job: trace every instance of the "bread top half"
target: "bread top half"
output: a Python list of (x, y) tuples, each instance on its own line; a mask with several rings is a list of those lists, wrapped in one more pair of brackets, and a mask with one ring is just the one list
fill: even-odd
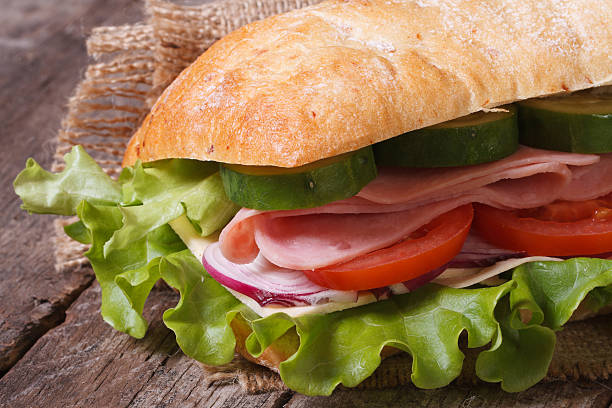
[(123, 164), (131, 166), (138, 158), (145, 162), (168, 158), (186, 158), (252, 165), (294, 167), (357, 149), (409, 131), (517, 100), (612, 84), (612, 0), (331, 0), (306, 8), (258, 21), (235, 31), (216, 43), (190, 66), (166, 89), (129, 143)]

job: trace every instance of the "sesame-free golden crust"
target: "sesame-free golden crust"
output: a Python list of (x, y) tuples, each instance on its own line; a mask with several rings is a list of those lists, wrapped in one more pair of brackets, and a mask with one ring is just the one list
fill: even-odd
[(612, 0), (464, 0), (349, 0), (331, 0), (309, 7), (259, 21), (237, 30), (216, 43), (180, 75), (164, 92), (130, 142), (124, 160), (124, 164), (168, 158), (187, 158), (253, 165), (293, 167), (360, 148), (405, 132), (513, 101), (609, 84), (612, 78)]

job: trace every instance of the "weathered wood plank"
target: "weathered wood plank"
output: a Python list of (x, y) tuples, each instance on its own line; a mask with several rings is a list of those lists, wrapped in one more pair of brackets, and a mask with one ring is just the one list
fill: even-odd
[(60, 2), (36, 0), (7, 0), (2, 2), (0, 17), (0, 109), (2, 164), (0, 169), (0, 274), (2, 281), (0, 288), (0, 375), (10, 368), (39, 337), (64, 319), (64, 311), (79, 293), (90, 284), (93, 276), (90, 270), (78, 270), (68, 274), (59, 274), (54, 268), (52, 233), (52, 217), (29, 216), (19, 208), (19, 201), (12, 189), (12, 181), (24, 165), (27, 157), (33, 156), (46, 167), (50, 166), (54, 147), (52, 141), (65, 111), (66, 100), (76, 85), (87, 62), (84, 43), (87, 34), (93, 27), (111, 22), (113, 24), (139, 20), (141, 16), (141, 3), (128, 0), (65, 0)]
[(585, 382), (558, 382), (538, 385), (524, 392), (513, 394), (503, 392), (499, 386), (494, 384), (480, 384), (473, 386), (465, 386), (452, 385), (443, 389), (431, 390), (419, 390), (413, 387), (405, 387), (383, 390), (337, 390), (330, 398), (320, 397), (308, 397), (297, 394), (284, 406), (288, 408), (320, 407), (324, 408), (331, 407), (338, 408), (367, 407), (372, 408), (396, 406), (401, 407), (505, 407), (609, 407), (612, 402), (612, 380), (605, 383)]
[(218, 407), (235, 406), (247, 407), (274, 406), (276, 400), (283, 395), (279, 392), (256, 395), (245, 394), (238, 384), (220, 385), (207, 385), (202, 369), (193, 361), (179, 351), (173, 335), (161, 322), (161, 313), (177, 303), (177, 295), (169, 289), (153, 289), (145, 316), (152, 322), (145, 339), (137, 340), (114, 330), (103, 322), (99, 314), (100, 298), (99, 285), (95, 284), (87, 289), (68, 310), (66, 321), (43, 336), (13, 368), (0, 381), (0, 406), (13, 407), (52, 406), (148, 407), (155, 406), (181, 407), (210, 406)]

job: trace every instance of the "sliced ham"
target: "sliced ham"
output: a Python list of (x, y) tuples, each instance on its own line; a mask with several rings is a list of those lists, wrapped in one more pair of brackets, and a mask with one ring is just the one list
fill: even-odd
[(538, 174), (558, 172), (562, 168), (567, 169), (566, 165), (577, 166), (584, 166), (597, 163), (600, 156), (546, 151), (522, 146), (516, 153), (498, 161), (479, 165), (450, 168), (422, 169), (382, 168), (378, 177), (362, 189), (358, 196), (373, 202), (384, 204), (390, 204), (410, 202), (424, 202), (456, 195), (506, 179), (521, 179)]
[(573, 178), (561, 195), (560, 199), (571, 201), (584, 201), (593, 199), (604, 196), (612, 192), (612, 153), (600, 155), (600, 161), (592, 165), (572, 168)]
[(288, 217), (260, 217), (256, 225), (255, 240), (263, 256), (275, 264), (286, 268), (299, 270), (314, 269), (351, 260), (356, 257), (393, 244), (405, 238), (411, 233), (440, 215), (462, 205), (461, 199), (452, 199), (431, 204), (425, 212), (420, 207), (398, 212), (367, 214), (316, 214)]
[(381, 169), (377, 178), (363, 189), (356, 197), (309, 209), (266, 212), (242, 209), (220, 235), (221, 249), (225, 257), (236, 263), (252, 262), (260, 252), (268, 261), (285, 268), (303, 270), (314, 269), (346, 261), (375, 250), (383, 248), (408, 237), (412, 232), (443, 213), (470, 202), (478, 202), (504, 209), (530, 208), (545, 205), (560, 198), (578, 200), (589, 194), (585, 185), (600, 191), (609, 190), (612, 183), (601, 179), (601, 171), (609, 170), (611, 165), (607, 154), (602, 165), (599, 156), (545, 151), (522, 146), (514, 155), (496, 162), (475, 166), (441, 169)]

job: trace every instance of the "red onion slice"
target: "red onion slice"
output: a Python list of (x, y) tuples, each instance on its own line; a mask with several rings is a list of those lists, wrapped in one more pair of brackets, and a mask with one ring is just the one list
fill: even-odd
[[(487, 242), (472, 231), (471, 231), (464, 244), (460, 253), (455, 256), (446, 266), (448, 268), (482, 268), (494, 265), (498, 262), (510, 259), (519, 258), (523, 258), (531, 256), (525, 251), (516, 251), (497, 247)], [(562, 256), (557, 258), (567, 259), (579, 257), (585, 257), (607, 259), (612, 256), (612, 251), (607, 253), (592, 255), (582, 255)]]
[(445, 264), (427, 273), (417, 277), (411, 280), (403, 282), (403, 284), (409, 291), (413, 291), (418, 288), (428, 283), (437, 277), (445, 271), (449, 266), (449, 264)]
[(227, 287), (254, 299), (261, 306), (272, 305), (272, 304), (290, 307), (297, 306), (320, 304), (332, 301), (345, 303), (356, 302), (358, 297), (358, 291), (338, 291), (319, 286), (310, 281), (302, 272), (279, 267), (271, 263), (260, 255), (252, 262), (248, 264), (235, 264), (225, 258), (222, 253), (218, 242), (214, 243), (205, 250), (202, 262), (207, 272), (218, 282)]
[(428, 283), (444, 272), (448, 267), (448, 263), (442, 266), (410, 280), (384, 287), (376, 288), (369, 291), (373, 293), (377, 300), (384, 300), (394, 295), (398, 295), (410, 292)]
[[(341, 291), (329, 289), (315, 284), (309, 280), (303, 272), (279, 267), (271, 263), (260, 255), (250, 264), (235, 264), (225, 258), (221, 251), (219, 243), (214, 243), (205, 250), (202, 262), (208, 273), (217, 281), (223, 285), (255, 300), (260, 306), (277, 305), (288, 307), (321, 304), (331, 302), (349, 303), (358, 301), (359, 291)], [(431, 281), (446, 269), (446, 265), (429, 272), (412, 280), (385, 287), (370, 290), (379, 301), (394, 295), (402, 294), (415, 289)]]
[(487, 267), (495, 264), (495, 263), (509, 259), (518, 258), (523, 258), (529, 256), (526, 252), (518, 252), (494, 254), (489, 254), (467, 253), (463, 252), (459, 254), (447, 264), (447, 268), (470, 268), (479, 267), (477, 268)]
[(525, 252), (515, 251), (496, 247), (483, 239), (471, 230), (460, 252), (445, 266), (449, 268), (462, 268), (485, 267), (490, 266), (500, 261), (513, 258), (522, 258), (529, 255)]
[(559, 256), (559, 258), (565, 259), (578, 258), (582, 257), (591, 258), (608, 259), (612, 259), (612, 252), (606, 252), (606, 253), (586, 255), (581, 255), (563, 256)]

